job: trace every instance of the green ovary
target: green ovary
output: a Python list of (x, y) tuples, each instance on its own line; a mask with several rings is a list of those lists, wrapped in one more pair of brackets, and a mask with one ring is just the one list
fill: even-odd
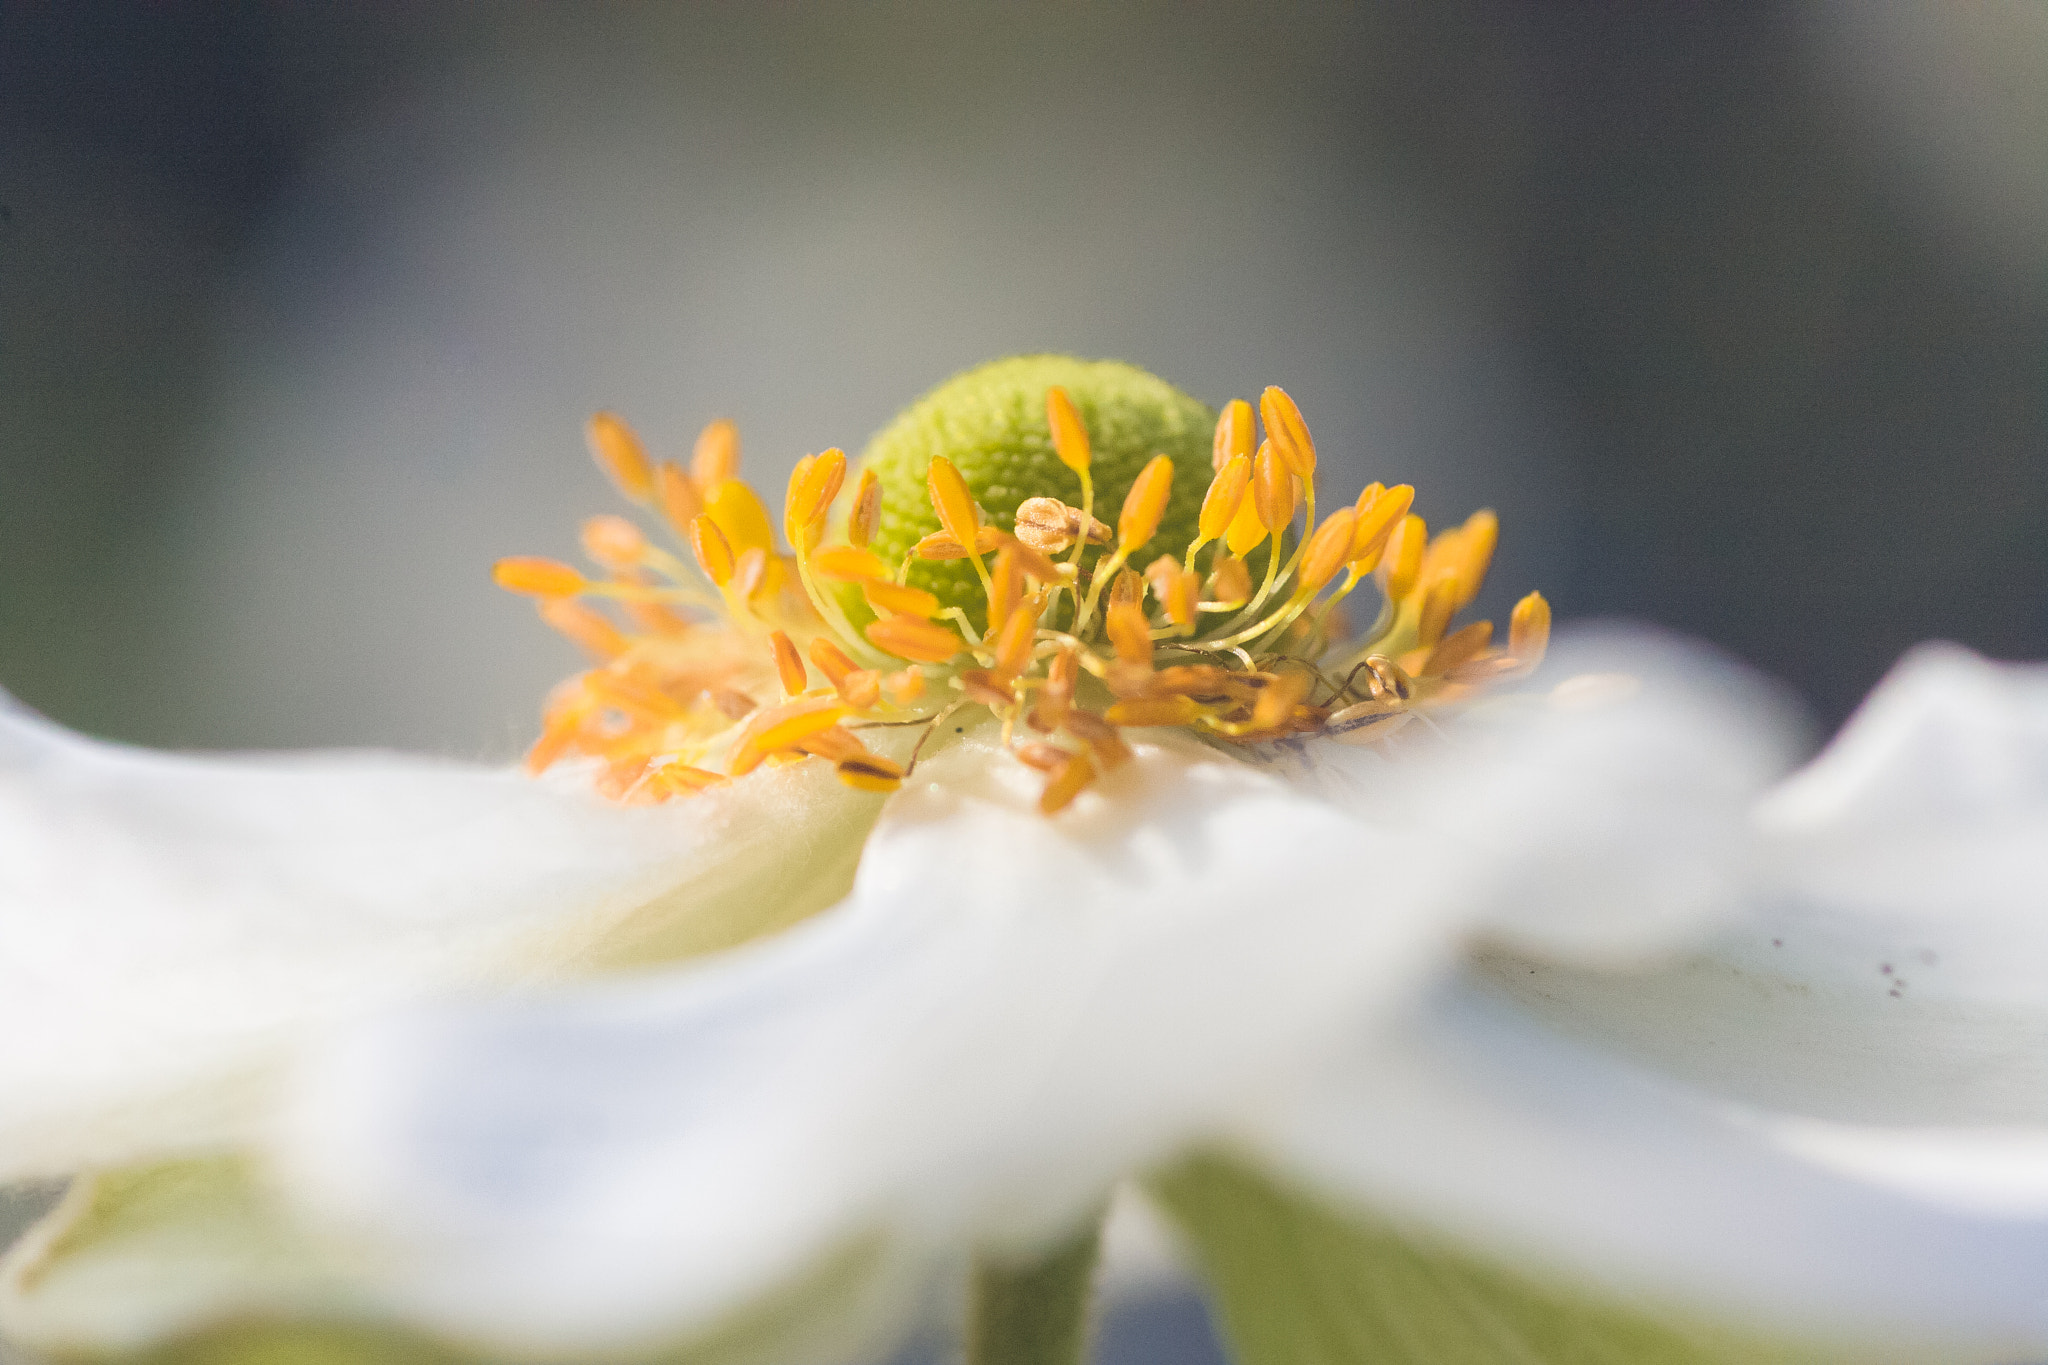
[[(921, 538), (941, 528), (926, 491), (926, 471), (932, 457), (944, 455), (957, 466), (992, 526), (1008, 531), (1020, 503), (1031, 497), (1054, 497), (1077, 507), (1083, 501), (1079, 477), (1059, 462), (1053, 450), (1046, 413), (1046, 389), (1064, 386), (1079, 410), (1091, 437), (1096, 517), (1114, 529), (1124, 497), (1139, 471), (1157, 453), (1170, 457), (1176, 470), (1172, 496), (1157, 533), (1130, 557), (1137, 568), (1162, 554), (1179, 555), (1193, 538), (1201, 501), (1208, 484), (1215, 412), (1148, 372), (1120, 362), (1037, 354), (992, 362), (951, 378), (911, 405), (870, 441), (861, 462), (876, 472), (883, 490), (881, 522), (870, 547), (888, 563), (897, 564)], [(981, 588), (968, 561), (918, 561), (911, 568), (908, 582), (933, 592), (945, 605), (962, 607), (981, 628), (985, 607)], [(870, 618), (863, 603), (855, 621)]]

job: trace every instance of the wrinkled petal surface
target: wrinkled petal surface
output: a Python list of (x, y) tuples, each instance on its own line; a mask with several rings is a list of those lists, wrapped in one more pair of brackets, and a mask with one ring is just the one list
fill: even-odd
[(746, 788), (658, 808), (627, 808), (492, 768), (378, 754), (190, 758), (135, 750), (74, 736), (0, 699), (0, 1180), (219, 1145), (247, 1132), (266, 1067), (314, 1026), (417, 995), (655, 959), (738, 940), (837, 899), (878, 803), (815, 774), (790, 771)]

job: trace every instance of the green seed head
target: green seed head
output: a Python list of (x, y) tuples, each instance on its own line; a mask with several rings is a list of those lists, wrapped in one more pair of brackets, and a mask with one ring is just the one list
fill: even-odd
[[(1164, 453), (1174, 462), (1175, 476), (1169, 507), (1154, 537), (1130, 557), (1137, 568), (1162, 554), (1180, 554), (1192, 538), (1208, 481), (1215, 412), (1152, 374), (1120, 362), (1037, 354), (992, 362), (947, 380), (901, 413), (869, 442), (861, 462), (876, 471), (882, 487), (882, 519), (870, 547), (888, 563), (899, 562), (921, 538), (941, 528), (927, 495), (925, 474), (932, 457), (944, 455), (958, 467), (991, 526), (1010, 531), (1020, 502), (1045, 495), (1078, 507), (1082, 501), (1080, 479), (1055, 456), (1046, 414), (1046, 391), (1063, 385), (1081, 414), (1091, 438), (1095, 517), (1113, 527), (1131, 482), (1152, 456)], [(965, 608), (980, 627), (986, 606), (971, 563), (915, 560), (908, 581), (934, 593), (945, 605)]]

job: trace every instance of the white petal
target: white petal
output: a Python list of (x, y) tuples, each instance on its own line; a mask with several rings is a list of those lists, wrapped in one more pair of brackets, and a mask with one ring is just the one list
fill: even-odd
[[(1952, 645), (1916, 649), (1895, 668), (1818, 760), (1782, 785), (1759, 807), (1758, 822), (1771, 839), (1783, 898), (1797, 904), (1800, 924), (1784, 946), (1802, 976), (1842, 967), (1875, 974), (1886, 959), (1898, 974), (1910, 971), (1914, 991), (1982, 1002), (1994, 999), (2038, 1006), (2048, 999), (2048, 665), (1995, 665)], [(1835, 940), (1852, 940), (1870, 952), (1850, 959), (1835, 949)], [(1810, 937), (1816, 961), (1804, 962)]]
[(1451, 952), (1457, 916), (1404, 896), (1406, 849), (1238, 764), (1152, 748), (1055, 821), (1035, 814), (1036, 777), (970, 741), (941, 756), (893, 804), (872, 840), (851, 903), (789, 933), (672, 980), (488, 1010), (418, 1016), (366, 1036), (315, 1077), (289, 1134), (290, 1188), (315, 1191), (321, 1210), (391, 1256), (387, 1291), (401, 1308), (450, 1329), (586, 1347), (659, 1337), (745, 1301), (825, 1251), (877, 1233), (904, 1253), (1055, 1233), (1099, 1201), (1116, 1179), (1286, 1084), (1338, 1025), (1403, 1001)]
[(1485, 923), (1501, 942), (1530, 952), (1570, 960), (1627, 963), (1667, 951), (1740, 908), (1751, 870), (1750, 804), (1791, 761), (1798, 729), (1786, 697), (1752, 673), (1701, 646), (1644, 631), (1609, 630), (1564, 635), (1542, 669), (1543, 690), (1483, 703), (1452, 721), (1426, 764), (1330, 745), (1317, 750), (1316, 788), (1383, 825), (1410, 827), (1449, 846), (1456, 871), (1486, 903)]
[(1303, 1105), (1247, 1130), (1247, 1141), (1286, 1171), (1426, 1234), (1448, 1235), (1494, 1259), (1572, 1283), (1592, 1294), (1751, 1328), (1865, 1343), (1905, 1358), (2020, 1358), (2048, 1346), (2048, 1209), (2042, 1206), (2042, 1149), (2008, 1141), (2005, 1166), (1964, 1189), (1929, 1172), (1953, 1171), (1957, 1154), (1984, 1148), (1983, 1133), (1828, 1133), (1667, 1084), (1553, 1033), (1470, 982), (1444, 992), (1401, 1033), (1383, 1037), (1330, 1070)]
[(2048, 667), (1993, 665), (1951, 646), (1930, 646), (1908, 656), (1817, 760), (1773, 791), (1757, 810), (1767, 849), (1741, 919), (1669, 969), (1627, 973), (1591, 972), (1502, 958), (1490, 966), (1528, 1008), (1568, 1029), (1710, 1090), (1820, 1120), (1901, 1125), (2048, 1125)]
[(95, 743), (0, 703), (0, 1180), (219, 1144), (247, 1127), (266, 1065), (318, 1023), (425, 992), (573, 971), (730, 942), (828, 903), (842, 892), (876, 803), (816, 774), (789, 773), (692, 802), (629, 810), (497, 770), (372, 753), (220, 758), (172, 756)]

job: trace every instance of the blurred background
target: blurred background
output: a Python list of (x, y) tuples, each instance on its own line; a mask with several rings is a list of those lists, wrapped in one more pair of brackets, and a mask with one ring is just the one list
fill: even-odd
[[(375, 744), (504, 757), (530, 737), (539, 696), (575, 657), (485, 577), (491, 559), (516, 550), (572, 556), (577, 519), (614, 505), (580, 448), (582, 417), (611, 406), (670, 454), (714, 415), (740, 421), (750, 470), (773, 491), (800, 453), (861, 442), (898, 408), (956, 369), (1015, 351), (1057, 350), (1136, 361), (1213, 403), (1282, 382), (1306, 408), (1334, 489), (1410, 479), (1433, 522), (1493, 504), (1507, 523), (1490, 605), (1540, 585), (1566, 618), (1627, 614), (1707, 638), (1794, 685), (1831, 725), (1912, 641), (1945, 636), (2007, 658), (2048, 656), (2048, 9), (2033, 0), (1571, 5), (1452, 3), (1326, 7), (947, 3), (888, 5), (65, 4), (0, 2), (0, 686), (76, 728), (149, 744), (210, 747)], [(1118, 1365), (1211, 1359), (1199, 1308), (1147, 1272), (1107, 1326), (1103, 1356)]]

